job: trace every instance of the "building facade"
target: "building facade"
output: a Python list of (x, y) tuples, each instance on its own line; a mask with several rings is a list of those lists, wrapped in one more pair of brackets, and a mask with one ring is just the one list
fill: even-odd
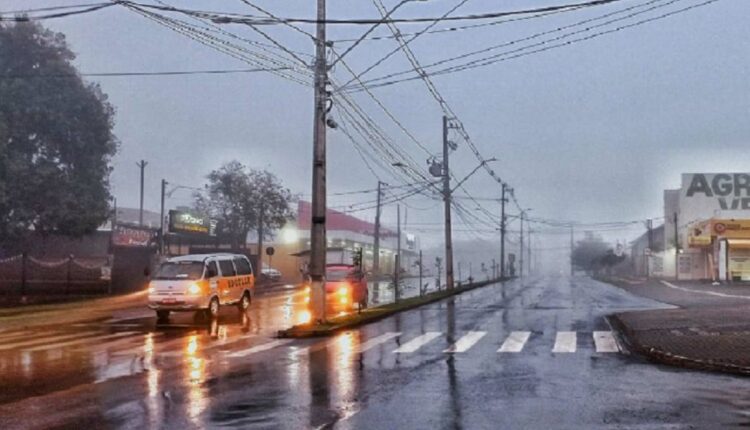
[(652, 263), (661, 260), (651, 271), (652, 275), (685, 280), (750, 281), (750, 173), (687, 173), (682, 175), (680, 189), (664, 191), (664, 220), (663, 251), (652, 253)]

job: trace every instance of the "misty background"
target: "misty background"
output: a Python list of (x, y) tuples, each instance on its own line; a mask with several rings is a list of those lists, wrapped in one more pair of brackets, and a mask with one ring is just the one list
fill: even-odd
[[(750, 99), (747, 80), (750, 63), (750, 29), (747, 25), (750, 1), (723, 0), (670, 17), (575, 44), (479, 68), (432, 78), (484, 156), (499, 159), (491, 168), (513, 187), (521, 207), (532, 208), (531, 217), (581, 222), (628, 221), (660, 217), (663, 213), (662, 190), (678, 187), (682, 172), (747, 171)], [(145, 208), (158, 211), (160, 181), (200, 188), (209, 171), (232, 159), (276, 173), (292, 191), (309, 200), (312, 150), (312, 89), (267, 73), (239, 73), (218, 75), (86, 78), (99, 82), (117, 111), (115, 132), (121, 144), (113, 163), (112, 190), (120, 206), (138, 207), (139, 159), (147, 160)], [(43, 26), (65, 34), (82, 73), (183, 71), (249, 68), (245, 64), (121, 7), (111, 7), (95, 13), (43, 22)], [(424, 35), (410, 45), (422, 64), (562, 26), (644, 2), (622, 1), (605, 6), (462, 31)], [(417, 139), (437, 155), (441, 151), (441, 110), (419, 79), (372, 91)], [(370, 172), (351, 143), (339, 130), (328, 130), (328, 194), (375, 188), (378, 179)], [(442, 203), (424, 196), (405, 200), (406, 228), (419, 234), (426, 248), (441, 244)], [(459, 253), (496, 248), (497, 233), (486, 226), (453, 220)], [(365, 93), (353, 96), (398, 144), (422, 164), (427, 157), (399, 131)], [(397, 46), (394, 39), (366, 40), (345, 59), (358, 72)], [(502, 2), (475, 0), (466, 2), (454, 15), (540, 7), (561, 2), (520, 0)], [(368, 1), (329, 0), (329, 18), (356, 17), (379, 18), (376, 7)], [(314, 1), (253, 1), (280, 16), (314, 18)], [(163, 3), (186, 8), (256, 14), (241, 1), (170, 0)], [(393, 14), (397, 17), (440, 16), (457, 2), (434, 0), (407, 4)], [(539, 226), (534, 245), (548, 253), (560, 253), (569, 240), (567, 230)], [(312, 41), (278, 24), (263, 29), (293, 50), (314, 54)], [(500, 186), (481, 170), (465, 186), (475, 198), (499, 199)], [(451, 155), (451, 168), (460, 179), (477, 166), (477, 160), (464, 144)], [(63, 0), (3, 0), (0, 12), (82, 3)], [(358, 38), (369, 26), (329, 25), (330, 40)], [(376, 77), (410, 67), (400, 51), (366, 77)], [(632, 224), (613, 231), (601, 231), (609, 240), (628, 240), (645, 231), (643, 224)], [(374, 194), (329, 196), (329, 207), (345, 209), (346, 205), (374, 199)], [(168, 207), (192, 204), (191, 191), (178, 189), (167, 202)], [(247, 39), (262, 40), (244, 25), (226, 25), (224, 29)], [(395, 225), (395, 204), (383, 208), (384, 223)], [(338, 64), (331, 75), (344, 83), (351, 76)], [(499, 215), (498, 201), (480, 200), (485, 209)], [(398, 24), (403, 33), (421, 30), (426, 24)], [(398, 184), (397, 180), (376, 166), (376, 173), (386, 182)], [(664, 10), (672, 10), (701, 2), (680, 0)], [(372, 221), (373, 209), (352, 214)], [(390, 35), (388, 28), (381, 26), (372, 35)], [(351, 42), (334, 42), (339, 53)], [(468, 209), (476, 210), (474, 201), (462, 200)], [(508, 226), (514, 236), (518, 220)], [(389, 10), (399, 2), (387, 1)], [(518, 213), (512, 204), (508, 214)]]

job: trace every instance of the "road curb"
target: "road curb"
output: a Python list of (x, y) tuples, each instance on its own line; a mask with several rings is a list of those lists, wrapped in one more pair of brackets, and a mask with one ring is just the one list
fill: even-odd
[(750, 376), (750, 367), (741, 366), (729, 363), (718, 362), (711, 360), (705, 360), (674, 354), (668, 351), (655, 347), (644, 344), (638, 340), (638, 336), (636, 331), (631, 329), (622, 319), (619, 314), (614, 314), (607, 317), (607, 319), (619, 338), (623, 341), (629, 352), (635, 353), (649, 361), (670, 366), (687, 369), (728, 373), (745, 376)]
[(478, 282), (455, 288), (451, 291), (447, 290), (438, 291), (415, 297), (408, 298), (396, 303), (366, 309), (359, 313), (331, 319), (325, 326), (308, 325), (299, 325), (277, 332), (277, 338), (304, 338), (329, 336), (344, 330), (375, 322), (400, 312), (412, 309), (482, 287), (507, 280), (508, 279), (496, 279), (487, 281)]

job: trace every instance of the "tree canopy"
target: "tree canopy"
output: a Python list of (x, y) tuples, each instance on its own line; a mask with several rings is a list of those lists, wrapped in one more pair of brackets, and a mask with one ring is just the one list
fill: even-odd
[(75, 56), (68, 46), (64, 35), (50, 31), (35, 23), (24, 22), (15, 24), (0, 24), (0, 242), (13, 240), (33, 230), (44, 233), (55, 232), (72, 236), (79, 236), (93, 231), (105, 221), (109, 214), (111, 158), (117, 151), (117, 140), (113, 133), (114, 110), (97, 84), (85, 82), (72, 63)]
[(576, 268), (590, 272), (596, 271), (602, 268), (612, 267), (620, 263), (626, 259), (625, 255), (616, 255), (612, 246), (604, 241), (601, 237), (591, 234), (576, 243), (572, 253), (573, 264)]
[(231, 161), (210, 173), (207, 177), (206, 193), (195, 193), (195, 205), (197, 210), (208, 214), (219, 220), (219, 234), (228, 238), (235, 247), (244, 242), (249, 231), (257, 231), (260, 237), (261, 213), (263, 221), (262, 236), (266, 238), (271, 236), (274, 230), (281, 229), (292, 216), (291, 202), (292, 198), (290, 190), (284, 187), (277, 176), (265, 170), (249, 169), (238, 161)]

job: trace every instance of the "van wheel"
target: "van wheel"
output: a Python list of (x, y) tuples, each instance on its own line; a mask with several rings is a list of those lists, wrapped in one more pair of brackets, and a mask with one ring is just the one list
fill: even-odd
[(157, 310), (156, 313), (158, 322), (159, 321), (167, 321), (169, 317), (170, 313), (170, 311), (166, 310)]
[(238, 303), (238, 307), (241, 312), (243, 312), (250, 308), (251, 300), (250, 295), (247, 291), (245, 292), (244, 292), (242, 297)]
[(220, 304), (218, 298), (215, 297), (210, 300), (209, 306), (207, 310), (207, 316), (211, 318), (211, 319), (215, 319), (219, 317)]

